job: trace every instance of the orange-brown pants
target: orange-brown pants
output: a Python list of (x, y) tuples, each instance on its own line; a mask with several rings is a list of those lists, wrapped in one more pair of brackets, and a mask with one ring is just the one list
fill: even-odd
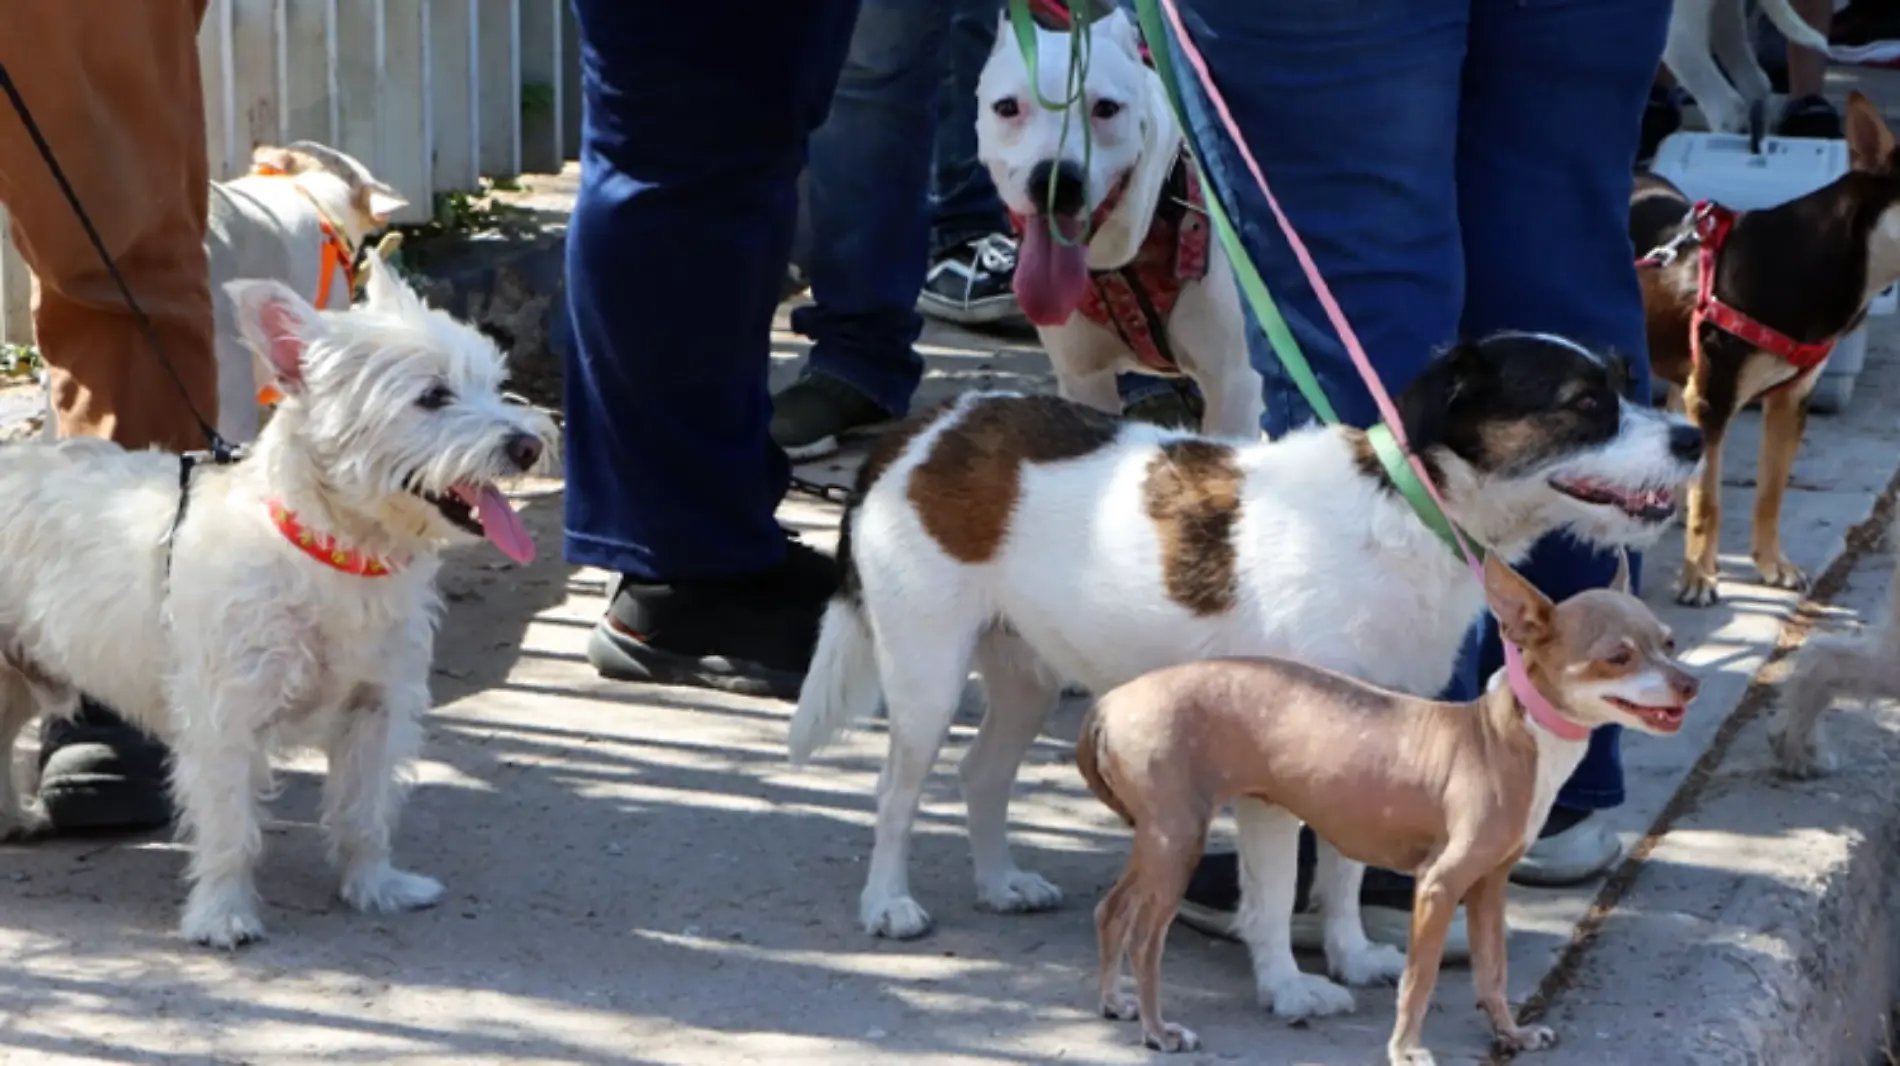
[[(196, 34), (209, 0), (36, 0), (0, 3), (0, 56), (141, 307), (146, 311), (193, 405), (213, 420), (217, 411), (213, 320), (205, 245), (208, 205), (207, 146)], [(198, 423), (145, 338), (17, 115), (0, 99), (0, 200), (11, 216), (13, 238), (40, 283), (33, 311), (38, 344), (50, 373), (52, 400), (60, 436), (100, 436), (133, 448), (198, 449), (206, 445)]]

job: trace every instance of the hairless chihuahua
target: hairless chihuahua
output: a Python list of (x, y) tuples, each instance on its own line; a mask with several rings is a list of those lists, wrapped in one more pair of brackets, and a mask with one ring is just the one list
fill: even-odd
[[(1217, 811), (1239, 796), (1268, 802), (1300, 820), (1354, 861), (1417, 873), (1417, 897), (1389, 1055), (1392, 1066), (1430, 1066), (1434, 1057), (1421, 1045), (1421, 1030), (1438, 971), (1447, 928), (1460, 901), (1467, 907), (1476, 998), (1502, 1048), (1525, 1051), (1555, 1044), (1551, 1029), (1518, 1025), (1506, 1000), (1504, 896), (1509, 871), (1543, 824), (1557, 791), (1583, 757), (1591, 728), (1615, 722), (1660, 735), (1677, 733), (1699, 684), (1676, 660), (1670, 630), (1629, 591), (1626, 557), (1611, 588), (1584, 591), (1556, 605), (1493, 554), (1485, 563), (1486, 596), (1506, 638), (1520, 647), (1528, 677), (1550, 706), (1527, 708), (1499, 676), (1474, 703), (1436, 702), (1385, 691), (1326, 670), (1278, 659), (1216, 659), (1154, 670), (1104, 695), (1085, 720), (1077, 746), (1077, 764), (1094, 794), (1136, 829), (1129, 866), (1097, 907), (1101, 1009), (1109, 1018), (1141, 1020), (1145, 1044), (1165, 1051), (1192, 1050), (1200, 1043), (1192, 1031), (1163, 1021), (1159, 1008), (1159, 966), (1165, 936)], [(1118, 989), (1123, 954), (1130, 956), (1138, 994), (1130, 998)]]

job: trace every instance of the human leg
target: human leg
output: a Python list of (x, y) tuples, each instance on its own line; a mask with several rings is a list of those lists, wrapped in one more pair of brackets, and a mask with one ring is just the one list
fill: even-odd
[[(206, 443), (191, 409), (216, 416), (216, 376), (208, 271), (204, 249), (208, 171), (196, 37), (206, 0), (158, 0), (128, 7), (100, 0), (0, 7), (0, 41), (33, 41), (5, 55), (10, 74), (160, 340), (180, 383), (174, 383), (148, 342), (25, 129), (11, 113), (0, 113), (0, 202), (9, 206), (15, 243), (40, 282), (35, 314), (36, 339), (49, 370), (54, 414), (61, 436), (103, 436), (130, 448), (197, 449)], [(102, 706), (88, 700), (77, 720), (47, 723), (42, 732), (40, 794), (52, 825), (59, 831), (141, 829), (171, 821), (165, 748)], [(115, 33), (98, 33), (101, 18), (114, 22)]]
[[(1457, 111), (1466, 28), (1467, 0), (1388, 0), (1346, 8), (1273, 0), (1181, 0), (1183, 20), (1208, 63), (1241, 131), (1391, 392), (1404, 388), (1437, 347), (1454, 338), (1465, 292), (1454, 180)], [(1364, 427), (1377, 419), (1376, 410), (1244, 163), (1197, 84), (1183, 87), (1189, 132), (1211, 183), (1328, 397), (1346, 422)], [(1250, 353), (1266, 384), (1266, 429), (1276, 436), (1312, 418), (1248, 308)], [(1182, 913), (1215, 919), (1195, 924), (1220, 931), (1231, 928), (1234, 860), (1218, 853), (1205, 859)], [(1385, 939), (1409, 927), (1410, 878), (1371, 869), (1362, 890), (1368, 932)], [(1462, 665), (1448, 698), (1475, 696), (1475, 673)], [(1295, 935), (1318, 947), (1319, 922), (1295, 923)], [(1312, 863), (1310, 834), (1303, 834), (1302, 879)], [(1462, 929), (1453, 932), (1453, 954), (1464, 952)]]
[[(1476, 0), (1459, 128), (1458, 183), (1466, 258), (1466, 296), (1462, 326), (1468, 334), (1510, 328), (1553, 331), (1620, 352), (1630, 363), (1630, 400), (1646, 405), (1651, 399), (1641, 295), (1627, 235), (1627, 206), (1642, 118), (1667, 29), (1668, 7), (1648, 0), (1573, 0), (1563, 4), (1525, 5), (1508, 0)], [(1519, 877), (1545, 884), (1587, 878), (1617, 860), (1616, 842), (1585, 814), (1623, 802), (1619, 729), (1597, 730), (1585, 759), (1558, 797), (1547, 835), (1520, 866)], [(1616, 570), (1616, 553), (1595, 550), (1558, 534), (1538, 544), (1521, 571), (1554, 599), (1608, 584)], [(1503, 664), (1494, 621), (1487, 620), (1480, 670), (1487, 675)], [(1562, 271), (1525, 268), (1555, 258), (1564, 262)]]
[[(1843, 121), (1839, 112), (1823, 94), (1828, 57), (1806, 48), (1792, 45), (1781, 39), (1780, 46), (1784, 57), (1788, 102), (1778, 120), (1777, 131), (1781, 136), (1820, 138), (1840, 138), (1843, 134)], [(1834, 20), (1834, 0), (1791, 0), (1795, 13), (1824, 36), (1830, 35)], [(1781, 37), (1777, 32), (1768, 36)]]
[(914, 348), (922, 324), (916, 308), (930, 252), (929, 188), (931, 151), (950, 10), (949, 0), (866, 0), (861, 6), (826, 121), (812, 134), (807, 168), (812, 242), (806, 265), (814, 302), (793, 311), (792, 328), (814, 341), (804, 378), (776, 396), (772, 438), (794, 458), (812, 458), (834, 451), (842, 434), (871, 427), (905, 413), (922, 374), (922, 360)]
[(856, 0), (831, 0), (790, 8), (760, 1), (744, 5), (745, 35), (731, 35), (732, 8), (627, 6), (614, 0), (572, 0), (580, 29), (583, 104), (582, 181), (568, 237), (568, 308), (574, 340), (566, 369), (567, 448), (566, 547), (568, 559), (624, 575), (589, 648), (590, 659), (609, 676), (782, 694), (795, 690), (836, 572), (830, 560), (789, 542), (773, 513), (789, 479), (786, 458), (769, 438), (768, 337), (795, 220), (795, 183), (808, 133), (822, 123), (855, 17)]

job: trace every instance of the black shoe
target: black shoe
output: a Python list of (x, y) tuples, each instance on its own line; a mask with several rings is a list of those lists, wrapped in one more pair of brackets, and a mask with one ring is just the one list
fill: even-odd
[(718, 581), (649, 584), (622, 577), (616, 586), (607, 612), (590, 637), (587, 656), (601, 675), (612, 679), (708, 688), (745, 695), (795, 699), (809, 665), (824, 607), (838, 585), (838, 572), (834, 558), (791, 539), (784, 562), (767, 571)]
[(828, 455), (838, 450), (842, 438), (857, 434), (872, 433), (890, 424), (893, 416), (868, 396), (851, 385), (825, 374), (808, 372), (773, 397), (774, 411), (769, 430), (772, 440), (795, 462), (807, 461)]
[(96, 702), (85, 700), (78, 715), (71, 719), (49, 719), (42, 725), (39, 800), (54, 833), (143, 832), (170, 824), (175, 815), (168, 784), (168, 750), (158, 741)]
[(1016, 265), (1016, 242), (1007, 235), (998, 233), (972, 238), (939, 253), (933, 259), (917, 304), (917, 311), (932, 318), (963, 325), (1014, 324), (1026, 323), (1013, 293), (1013, 275)]
[(1202, 424), (1205, 404), (1191, 379), (1182, 378), (1170, 382), (1171, 388), (1166, 391), (1158, 391), (1123, 407), (1123, 417), (1130, 420), (1146, 422), (1167, 428), (1198, 430)]
[[(1238, 855), (1232, 851), (1206, 854), (1194, 872), (1176, 916), (1181, 923), (1206, 934), (1232, 940), (1237, 939), (1240, 898)], [(1409, 939), (1414, 879), (1392, 871), (1367, 868), (1360, 892), (1362, 920), (1368, 940), (1404, 948)], [(1302, 829), (1297, 867), (1295, 901), (1291, 924), (1291, 943), (1296, 950), (1320, 951), (1324, 949), (1323, 919), (1309, 897), (1316, 864), (1316, 848), (1311, 832)], [(1445, 952), (1447, 962), (1469, 958), (1469, 939), (1462, 905), (1447, 932)]]
[(1843, 119), (1839, 111), (1825, 98), (1819, 95), (1809, 95), (1789, 100), (1775, 129), (1776, 136), (1789, 137), (1827, 139), (1841, 139), (1844, 135)]

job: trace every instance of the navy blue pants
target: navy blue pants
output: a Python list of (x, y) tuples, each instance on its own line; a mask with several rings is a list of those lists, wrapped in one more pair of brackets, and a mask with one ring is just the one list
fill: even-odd
[(807, 135), (824, 121), (856, 17), (858, 0), (744, 1), (722, 4), (571, 0), (579, 28), (583, 116), (580, 189), (566, 243), (570, 349), (565, 361), (566, 475), (565, 547), (568, 560), (652, 580), (712, 579), (767, 568), (783, 558), (785, 540), (773, 513), (788, 483), (788, 463), (768, 435), (771, 405), (767, 387), (770, 330), (796, 219), (795, 179), (804, 164)]
[[(1391, 392), (1410, 382), (1433, 350), (1456, 337), (1506, 328), (1552, 331), (1618, 349), (1632, 361), (1638, 399), (1647, 402), (1649, 377), (1641, 301), (1625, 219), (1641, 115), (1664, 42), (1671, 0), (1178, 0), (1182, 15), (1247, 143)], [(1219, 196), (1326, 392), (1346, 422), (1365, 426), (1378, 418), (1372, 403), (1272, 218), (1260, 191), (1176, 49), (1193, 139)], [(1609, 582), (1615, 559), (1559, 536), (1538, 544), (1524, 573), (1554, 598)], [(1619, 731), (1597, 729), (1588, 754), (1557, 800), (1582, 810), (1615, 806), (1624, 800)], [(1267, 429), (1276, 434), (1313, 417), (1255, 323), (1249, 338), (1254, 364), (1266, 379)], [(1475, 632), (1448, 698), (1472, 698), (1480, 680), (1502, 662), (1493, 622)]]

